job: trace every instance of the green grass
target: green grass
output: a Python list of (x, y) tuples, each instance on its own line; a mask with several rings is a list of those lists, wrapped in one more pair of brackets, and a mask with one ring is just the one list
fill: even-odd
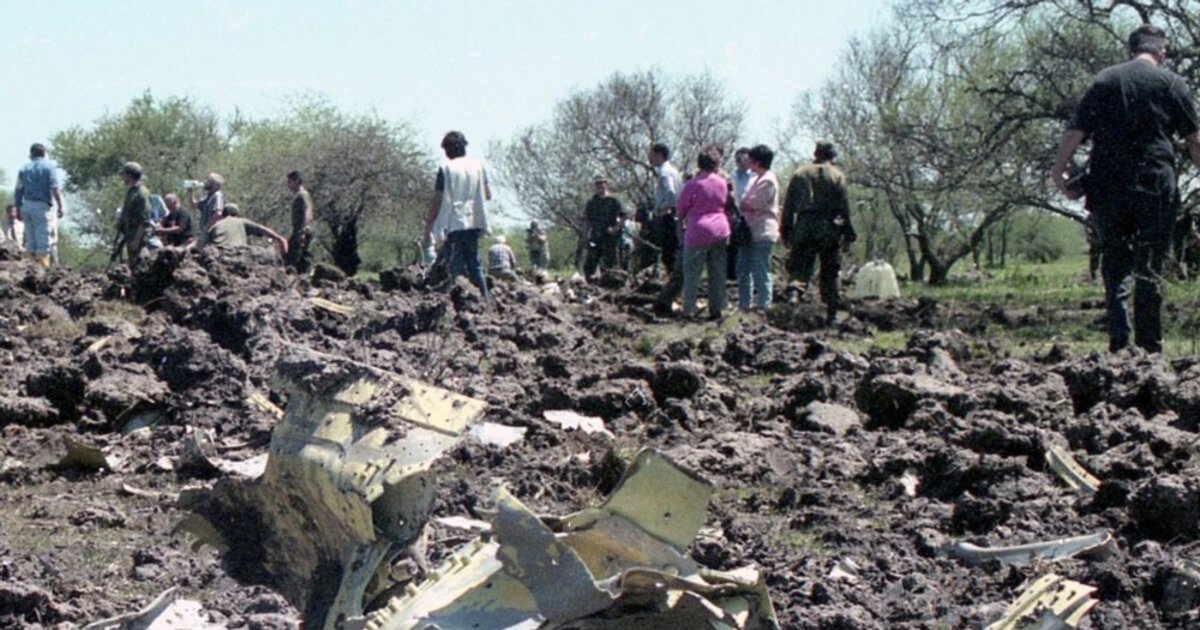
[[(1022, 357), (1044, 353), (1057, 344), (1079, 353), (1107, 350), (1107, 332), (1095, 322), (1105, 314), (1099, 305), (1104, 298), (1103, 284), (1098, 279), (1094, 282), (1087, 277), (1087, 255), (1082, 253), (1065, 257), (1051, 263), (1012, 262), (1004, 269), (990, 271), (988, 276), (973, 279), (959, 272), (944, 287), (910, 284), (901, 290), (909, 297), (925, 296), (937, 299), (947, 311), (958, 307), (968, 310), (979, 310), (995, 303), (1011, 314), (1032, 313), (1039, 319), (1049, 318), (1055, 320), (1044, 324), (1007, 327), (989, 325), (982, 337), (1015, 356)], [(1164, 313), (1164, 352), (1172, 357), (1200, 353), (1200, 281), (1169, 280)], [(870, 340), (868, 347), (887, 347), (888, 340)]]

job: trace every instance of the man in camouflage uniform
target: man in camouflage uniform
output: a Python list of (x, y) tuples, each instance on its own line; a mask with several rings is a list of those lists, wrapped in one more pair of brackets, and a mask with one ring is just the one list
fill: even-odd
[(814, 162), (799, 168), (789, 183), (783, 211), (783, 242), (790, 250), (787, 261), (789, 302), (795, 303), (810, 284), (817, 259), (820, 263), (819, 286), (822, 300), (827, 306), (827, 323), (834, 323), (838, 305), (838, 280), (840, 268), (840, 252), (856, 239), (856, 233), (852, 227), (845, 174), (832, 163), (837, 154), (832, 144), (827, 142), (818, 142), (814, 154)]

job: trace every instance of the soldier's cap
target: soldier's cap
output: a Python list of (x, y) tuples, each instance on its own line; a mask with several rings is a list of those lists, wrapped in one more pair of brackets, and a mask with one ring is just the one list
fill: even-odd
[(593, 179), (593, 183), (607, 183), (607, 177), (603, 174), (597, 174)]
[(235, 217), (239, 216), (239, 208), (236, 203), (226, 203), (224, 206), (223, 215), (229, 217)]
[(141, 177), (143, 173), (142, 166), (138, 163), (133, 161), (125, 162), (117, 173), (119, 174), (128, 174), (135, 177)]
[(831, 142), (816, 142), (816, 147), (814, 151), (814, 156), (820, 158), (826, 158), (831, 159), (836, 158), (838, 154)]

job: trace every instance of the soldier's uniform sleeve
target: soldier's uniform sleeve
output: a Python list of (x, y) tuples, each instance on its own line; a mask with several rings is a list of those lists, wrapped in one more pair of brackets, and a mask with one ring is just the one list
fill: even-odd
[(1090, 136), (1097, 128), (1098, 121), (1102, 108), (1102, 102), (1104, 98), (1104, 85), (1100, 83), (1093, 83), (1079, 103), (1068, 126), (1068, 129), (1081, 131)]
[(857, 237), (856, 231), (853, 227), (851, 212), (848, 200), (848, 196), (847, 179), (844, 173), (839, 173), (837, 184), (839, 212), (844, 219), (843, 232), (843, 238), (850, 242), (856, 241)]
[(802, 208), (810, 203), (811, 193), (807, 181), (798, 170), (790, 180), (785, 198), (781, 228), (783, 237), (789, 242), (794, 240), (798, 214)]

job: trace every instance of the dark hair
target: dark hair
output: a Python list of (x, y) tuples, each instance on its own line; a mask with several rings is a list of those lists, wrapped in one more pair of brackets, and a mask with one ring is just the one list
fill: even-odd
[(46, 147), (41, 143), (33, 143), (30, 149), (30, 154), (31, 158), (45, 157), (46, 153)]
[(1166, 41), (1166, 33), (1162, 28), (1149, 24), (1143, 24), (1133, 31), (1128, 38), (1128, 50), (1131, 55), (1136, 55), (1144, 53), (1159, 54), (1165, 53)]
[(236, 217), (240, 216), (240, 210), (236, 203), (226, 203), (223, 209), (223, 216), (228, 217)]
[(291, 170), (287, 175), (287, 179), (299, 183), (303, 183), (302, 177), (299, 171), (295, 170)]
[(817, 162), (821, 162), (832, 161), (838, 154), (834, 146), (831, 142), (824, 141), (816, 142), (816, 146), (814, 152), (814, 157)]
[(442, 141), (441, 146), (444, 150), (447, 156), (452, 159), (466, 155), (466, 148), (468, 143), (465, 137), (461, 132), (455, 131), (451, 131), (446, 133)]
[(748, 158), (761, 166), (765, 169), (770, 169), (773, 162), (774, 152), (766, 145), (761, 144), (747, 150)]
[(654, 143), (650, 148), (651, 152), (655, 153), (662, 157), (665, 160), (669, 160), (670, 156), (670, 149), (665, 144), (661, 143)]
[[(735, 152), (735, 157), (742, 155), (750, 155), (751, 149), (744, 146), (737, 148)], [(758, 145), (761, 146), (763, 145)]]
[(715, 171), (721, 162), (722, 155), (719, 149), (716, 145), (710, 144), (704, 146), (700, 152), (697, 161), (697, 165), (700, 170), (711, 172)]

